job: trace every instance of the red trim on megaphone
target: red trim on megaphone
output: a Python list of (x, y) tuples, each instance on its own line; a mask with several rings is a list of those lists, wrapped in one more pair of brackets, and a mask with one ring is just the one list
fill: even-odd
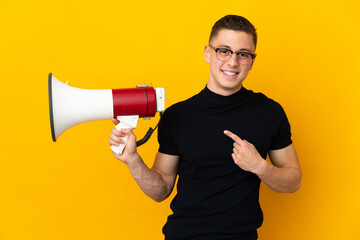
[(155, 92), (154, 88), (150, 87), (142, 87), (138, 88), (118, 89), (112, 89), (113, 99), (113, 105), (114, 119), (118, 116), (139, 115), (139, 117), (151, 117), (155, 116), (156, 112), (156, 99)]

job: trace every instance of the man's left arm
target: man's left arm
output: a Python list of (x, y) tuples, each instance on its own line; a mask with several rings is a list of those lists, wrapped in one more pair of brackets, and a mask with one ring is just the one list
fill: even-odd
[(234, 140), (234, 146), (232, 156), (235, 163), (244, 170), (255, 174), (269, 187), (273, 190), (278, 192), (289, 193), (295, 192), (300, 188), (302, 173), (296, 152), (293, 144), (281, 149), (275, 150), (270, 150), (269, 155), (272, 164), (264, 160), (257, 151), (254, 145), (240, 138), (236, 135), (229, 131), (225, 131), (224, 133)]
[(279, 192), (287, 193), (291, 193), (295, 192), (300, 189), (301, 185), (301, 180), (302, 174), (300, 166), (294, 145), (292, 144), (282, 149), (276, 150), (270, 150), (269, 155), (272, 165), (266, 161), (263, 161), (267, 164), (257, 173), (258, 177), (269, 187), (273, 190)]

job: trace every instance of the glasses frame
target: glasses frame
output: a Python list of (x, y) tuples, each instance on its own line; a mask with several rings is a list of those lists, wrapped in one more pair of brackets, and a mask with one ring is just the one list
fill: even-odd
[[(213, 46), (210, 44), (208, 44), (210, 48), (211, 48), (216, 52), (216, 56), (218, 60), (225, 62), (232, 58), (233, 53), (236, 53), (236, 57), (237, 56), (242, 53), (248, 54), (252, 57), (250, 58), (253, 59), (258, 55), (254, 54), (244, 51), (232, 51), (231, 49), (225, 48), (221, 47), (223, 48), (217, 48)], [(226, 61), (219, 59), (218, 55), (218, 51), (222, 49), (224, 49), (230, 52), (232, 54), (230, 54), (228, 59)]]

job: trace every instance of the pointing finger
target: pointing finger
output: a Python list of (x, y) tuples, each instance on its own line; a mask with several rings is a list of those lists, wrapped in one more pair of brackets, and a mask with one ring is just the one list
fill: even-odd
[(242, 143), (243, 141), (242, 139), (235, 134), (227, 130), (225, 130), (224, 133), (226, 135), (232, 139), (236, 142), (238, 143)]

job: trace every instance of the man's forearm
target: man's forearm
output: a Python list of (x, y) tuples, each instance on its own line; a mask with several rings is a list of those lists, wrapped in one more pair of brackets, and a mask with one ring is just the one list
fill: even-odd
[(297, 168), (293, 167), (286, 167), (280, 168), (275, 166), (271, 164), (264, 160), (264, 166), (256, 173), (261, 180), (269, 187), (273, 190), (278, 192), (287, 193), (291, 193), (295, 192), (300, 189), (301, 185), (301, 170)]
[(172, 185), (163, 178), (162, 175), (155, 170), (149, 168), (138, 154), (136, 154), (131, 162), (126, 164), (129, 169), (131, 174), (135, 180), (142, 191), (151, 198), (156, 201), (160, 202), (164, 200), (168, 197), (172, 190)]

